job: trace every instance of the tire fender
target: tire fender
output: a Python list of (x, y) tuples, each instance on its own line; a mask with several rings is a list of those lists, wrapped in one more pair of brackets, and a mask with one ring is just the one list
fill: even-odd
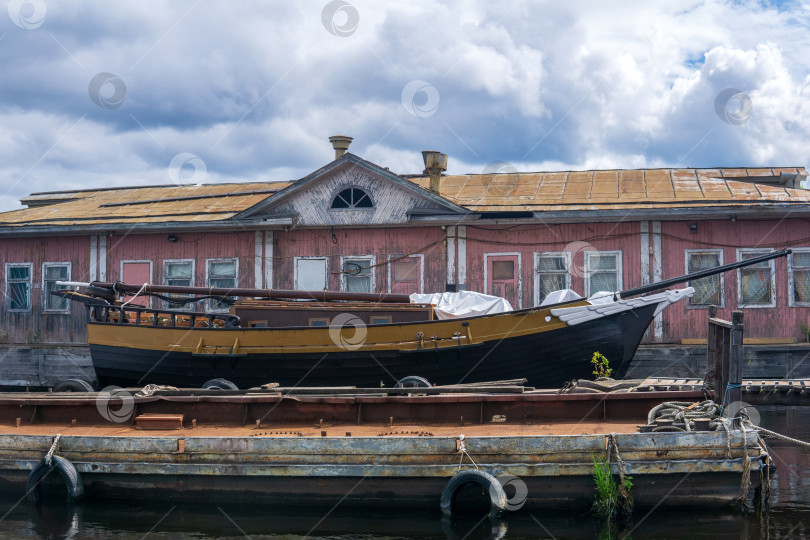
[(442, 492), (440, 505), (443, 515), (447, 516), (451, 516), (453, 512), (453, 508), (456, 496), (459, 490), (463, 485), (471, 483), (479, 485), (486, 489), (490, 499), (490, 509), (489, 516), (494, 517), (499, 516), (507, 506), (507, 497), (500, 482), (492, 475), (484, 471), (473, 469), (468, 469), (459, 472), (450, 479)]
[(41, 502), (41, 488), (40, 484), (45, 477), (51, 473), (52, 469), (56, 469), (64, 480), (67, 490), (67, 502), (75, 502), (81, 499), (84, 494), (84, 486), (80, 475), (72, 463), (68, 460), (59, 456), (53, 455), (50, 467), (43, 458), (30, 472), (27, 480), (26, 489), (26, 496), (29, 501), (36, 503)]

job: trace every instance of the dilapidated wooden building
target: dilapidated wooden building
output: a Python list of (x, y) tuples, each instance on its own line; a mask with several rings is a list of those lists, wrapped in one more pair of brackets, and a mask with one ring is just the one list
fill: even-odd
[[(739, 260), (776, 248), (792, 247), (793, 256), (691, 284), (698, 290), (692, 301), (672, 306), (657, 318), (646, 339), (647, 343), (680, 343), (705, 337), (707, 305), (719, 304), (721, 317), (730, 318), (731, 309), (745, 309), (746, 336), (761, 343), (792, 343), (806, 340), (810, 314), (810, 191), (805, 190), (807, 174), (803, 167), (615, 170), (442, 175), (442, 154), (430, 153), (425, 158), (439, 159), (431, 174), (401, 175), (339, 149), (335, 160), (307, 176), (292, 182), (156, 186), (35, 193), (21, 200), (26, 208), (0, 214), (0, 284), (0, 341), (9, 344), (81, 344), (86, 337), (83, 310), (49, 294), (58, 280), (146, 282), (181, 285), (360, 291), (428, 292), (467, 289), (506, 297), (516, 308), (537, 305), (552, 289), (571, 288), (585, 296), (601, 290), (620, 290)], [(197, 309), (226, 309), (214, 300)]]

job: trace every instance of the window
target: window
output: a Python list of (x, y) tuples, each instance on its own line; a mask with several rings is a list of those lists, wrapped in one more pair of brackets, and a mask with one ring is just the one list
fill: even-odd
[(31, 311), (32, 263), (6, 263), (5, 267), (6, 281), (6, 295), (8, 302), (8, 310), (14, 312)]
[[(774, 261), (770, 260), (746, 267), (737, 270), (738, 284), (738, 296), (740, 307), (746, 308), (767, 307), (775, 307)], [(770, 249), (737, 249), (738, 261), (750, 259), (770, 252)]]
[(332, 201), (331, 205), (331, 209), (348, 209), (369, 208), (373, 208), (373, 203), (369, 195), (361, 189), (357, 188), (349, 188), (343, 190), (336, 195)]
[(588, 297), (595, 293), (603, 291), (614, 292), (619, 291), (622, 286), (621, 263), (621, 251), (587, 251), (584, 253), (585, 273), (585, 293)]
[(295, 257), (295, 265), (294, 286), (296, 290), (311, 291), (321, 291), (327, 289), (327, 259), (319, 257)]
[[(194, 268), (194, 260), (165, 260), (163, 268), (164, 272), (164, 285), (189, 287), (193, 286)], [(168, 301), (164, 303), (166, 309), (190, 311), (193, 307), (193, 303), (176, 303)], [(189, 295), (183, 294), (168, 294), (169, 297), (186, 297)]]
[(343, 291), (354, 292), (374, 292), (375, 288), (374, 277), (374, 257), (370, 256), (364, 257), (341, 257), (342, 275), (342, 282), (341, 286)]
[[(695, 295), (688, 300), (688, 306), (701, 307), (706, 307), (710, 305), (715, 305), (719, 307), (724, 307), (724, 281), (723, 274), (716, 275), (691, 281), (686, 285), (695, 288)], [(686, 250), (686, 273), (691, 273), (714, 268), (723, 264), (723, 252), (719, 249), (712, 249), (708, 250)]]
[[(229, 289), (236, 288), (238, 281), (237, 259), (209, 259), (207, 262), (207, 287), (224, 288)], [(212, 310), (225, 311), (229, 309), (230, 303), (217, 299), (209, 299), (209, 308)]]
[(570, 252), (544, 252), (535, 254), (536, 289), (535, 298), (537, 306), (544, 301), (548, 294), (554, 291), (571, 288), (571, 276), (568, 270), (570, 263)]
[(390, 324), (392, 321), (392, 316), (371, 316), (370, 319), (370, 325), (386, 324)]
[(324, 327), (329, 326), (330, 320), (329, 318), (309, 318), (308, 323), (310, 327)]
[(52, 291), (62, 290), (67, 288), (56, 284), (57, 281), (70, 281), (71, 265), (68, 261), (63, 263), (43, 263), (43, 284), (44, 304), (46, 312), (54, 312), (69, 313), (70, 300), (57, 296), (51, 294)]
[(395, 261), (393, 264), (393, 280), (400, 283), (415, 283), (418, 281), (419, 267), (419, 261), (415, 258), (408, 258)]
[(793, 249), (793, 253), (790, 257), (790, 277), (791, 285), (790, 306), (810, 306), (810, 249)]

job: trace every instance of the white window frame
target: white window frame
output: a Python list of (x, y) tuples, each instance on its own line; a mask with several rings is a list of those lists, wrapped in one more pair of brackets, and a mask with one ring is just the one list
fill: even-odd
[(72, 263), (68, 261), (63, 262), (42, 262), (42, 283), (43, 312), (57, 314), (70, 314), (70, 309), (71, 301), (67, 299), (65, 310), (48, 309), (48, 294), (46, 284), (46, 268), (51, 267), (67, 267), (67, 277), (66, 281), (70, 281), (72, 276)]
[[(721, 267), (724, 263), (724, 249), (686, 249), (684, 263), (685, 261), (685, 274), (689, 274), (689, 258), (691, 253), (706, 253), (719, 254), (718, 262)], [(725, 308), (725, 273), (720, 273), (720, 302), (717, 308)], [(691, 298), (686, 300), (686, 309), (708, 309), (709, 305), (698, 304), (696, 305), (691, 305)]]
[(522, 292), (523, 288), (522, 271), (522, 256), (520, 252), (503, 252), (499, 253), (484, 253), (484, 294), (490, 294), (488, 291), (488, 263), (490, 257), (513, 256), (517, 257), (518, 266), (516, 272), (518, 283), (518, 304), (517, 309), (522, 309)]
[(393, 265), (396, 261), (391, 259), (408, 258), (419, 258), (419, 264), (420, 273), (419, 280), (419, 294), (423, 294), (424, 290), (424, 254), (413, 254), (405, 256), (401, 255), (388, 255), (387, 274), (388, 285), (387, 292), (392, 293)]
[[(154, 278), (154, 264), (152, 260), (121, 260), (119, 268), (119, 278), (123, 283), (124, 277), (124, 265), (127, 263), (149, 263), (149, 283), (152, 283)], [(143, 307), (146, 309), (151, 309), (152, 304), (152, 300), (151, 296), (146, 296), (146, 305)], [(138, 283), (137, 285), (143, 285)]]
[(343, 272), (345, 262), (351, 260), (361, 260), (368, 261), (371, 268), (369, 268), (371, 275), (371, 293), (376, 292), (376, 267), (373, 266), (376, 264), (376, 257), (373, 255), (359, 255), (357, 256), (341, 256), (340, 261), (341, 291), (348, 292), (347, 285), (347, 281), (348, 275)]
[(322, 260), (325, 262), (324, 269), (324, 282), (327, 290), (329, 286), (329, 258), (325, 256), (294, 256), (294, 281), (293, 286), (294, 290), (301, 290), (298, 287), (298, 260)]
[[(211, 287), (210, 282), (210, 263), (215, 262), (233, 262), (235, 268), (234, 287), (239, 287), (239, 257), (226, 257), (224, 258), (210, 258), (206, 259), (206, 266), (205, 279), (206, 287)], [(209, 312), (222, 313), (230, 312), (228, 308), (221, 308), (217, 309), (212, 306), (213, 299), (208, 299), (207, 303)]]
[(585, 298), (589, 298), (593, 294), (599, 291), (590, 291), (590, 280), (592, 272), (589, 263), (594, 254), (601, 257), (602, 255), (616, 256), (617, 266), (616, 270), (617, 274), (617, 291), (612, 292), (617, 292), (623, 290), (623, 254), (622, 250), (593, 250), (593, 251), (584, 251), (584, 266), (583, 270), (585, 283), (584, 282)]
[[(775, 268), (774, 259), (767, 261), (770, 270), (771, 300), (769, 304), (747, 304), (742, 301), (741, 268), (736, 269), (737, 285), (737, 298), (738, 308), (751, 309), (767, 309), (776, 307), (776, 289)], [(736, 253), (738, 262), (742, 261), (742, 254), (748, 254), (761, 255), (773, 252), (774, 250), (770, 248), (737, 248)]]
[(788, 260), (789, 280), (789, 293), (788, 297), (789, 307), (810, 307), (810, 302), (800, 302), (794, 300), (794, 267), (793, 263), (794, 259), (794, 253), (810, 253), (810, 248), (792, 248), (792, 252), (789, 256)]
[[(191, 263), (191, 278), (190, 286), (195, 286), (196, 272), (196, 259), (164, 259), (162, 262), (162, 273), (161, 280), (162, 284), (167, 285), (167, 264), (174, 264)], [(163, 302), (165, 309), (171, 309), (177, 311), (193, 311), (193, 304), (186, 304), (185, 307), (177, 308), (170, 308), (168, 300)]]
[[(5, 296), (7, 303), (6, 311), (13, 313), (31, 313), (33, 306), (33, 263), (5, 263), (5, 272), (4, 276), (6, 281), (5, 288)], [(11, 303), (10, 284), (12, 283), (9, 279), (9, 268), (27, 267), (29, 269), (28, 290), (27, 309), (11, 309)], [(15, 280), (14, 282), (20, 282)]]
[(572, 261), (572, 252), (568, 251), (544, 251), (544, 252), (534, 252), (534, 305), (538, 307), (541, 302), (539, 298), (540, 290), (540, 275), (546, 273), (552, 272), (542, 272), (538, 271), (540, 259), (544, 257), (562, 257), (564, 261), (564, 269), (561, 271), (564, 272), (566, 277), (565, 282), (565, 288), (572, 289), (572, 275), (570, 270)]

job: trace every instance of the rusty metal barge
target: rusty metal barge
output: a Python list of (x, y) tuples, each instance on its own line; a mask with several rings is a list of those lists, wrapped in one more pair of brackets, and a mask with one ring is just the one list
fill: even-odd
[(400, 389), (400, 395), (343, 392), (325, 396), (322, 389), (298, 389), (298, 394), (267, 391), (218, 396), (214, 391), (171, 391), (135, 398), (130, 392), (74, 394), (0, 394), (0, 489), (33, 500), (51, 496), (99, 499), (131, 498), (242, 501), (288, 504), (360, 505), (426, 507), (452, 513), (455, 502), (471, 486), (483, 493), (493, 513), (521, 508), (588, 508), (593, 501), (593, 459), (608, 461), (614, 473), (633, 476), (635, 505), (725, 505), (741, 499), (741, 478), (746, 477), (744, 498), (759, 487), (762, 473), (767, 476), (767, 453), (753, 430), (636, 433), (638, 424), (646, 422), (646, 411), (664, 401), (701, 401), (704, 394), (695, 391), (570, 394), (535, 392), (519, 387)]

